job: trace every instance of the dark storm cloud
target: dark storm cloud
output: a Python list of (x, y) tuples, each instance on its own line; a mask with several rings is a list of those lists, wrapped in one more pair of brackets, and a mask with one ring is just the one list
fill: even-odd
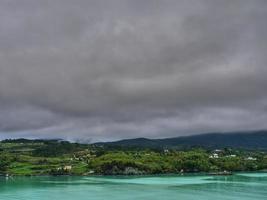
[(79, 139), (108, 140), (131, 137), (163, 137), (211, 131), (243, 130), (252, 129), (265, 129), (267, 116), (267, 91), (267, 60), (266, 56), (267, 44), (267, 28), (266, 24), (267, 12), (267, 2), (263, 0), (187, 0), (171, 1), (143, 0), (121, 1), (51, 0), (45, 1), (27, 0), (23, 1), (13, 0), (2, 0), (0, 5), (0, 129), (3, 137), (61, 137), (71, 139)]

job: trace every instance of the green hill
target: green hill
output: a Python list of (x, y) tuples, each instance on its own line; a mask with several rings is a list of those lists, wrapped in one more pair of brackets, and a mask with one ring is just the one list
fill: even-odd
[(96, 143), (96, 145), (130, 147), (130, 146), (135, 147), (160, 148), (176, 148), (178, 149), (195, 147), (214, 148), (220, 148), (227, 147), (234, 148), (257, 149), (262, 149), (267, 150), (267, 131), (252, 131), (250, 132), (239, 132), (217, 133), (211, 133), (203, 134), (188, 136), (171, 138), (161, 139), (151, 139), (143, 138), (129, 139), (112, 142)]

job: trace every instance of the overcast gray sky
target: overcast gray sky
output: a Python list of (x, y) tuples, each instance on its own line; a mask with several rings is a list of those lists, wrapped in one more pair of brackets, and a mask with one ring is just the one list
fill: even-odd
[(26, 137), (31, 138), (61, 138), (73, 140), (80, 139), (91, 141), (104, 141), (139, 137), (160, 138), (208, 132), (267, 129), (267, 0), (110, 0), (0, 0), (0, 138)]

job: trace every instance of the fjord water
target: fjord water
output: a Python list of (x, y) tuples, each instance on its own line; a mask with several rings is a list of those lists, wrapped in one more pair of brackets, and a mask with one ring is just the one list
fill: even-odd
[(0, 177), (0, 200), (50, 200), (54, 199), (71, 200), (135, 200), (139, 199), (148, 200), (210, 200), (263, 200), (267, 199), (267, 173), (244, 173), (242, 174), (236, 174), (232, 176), (205, 176), (195, 175), (173, 176), (156, 176), (134, 177), (106, 177), (102, 176), (98, 177), (9, 177), (11, 178)]

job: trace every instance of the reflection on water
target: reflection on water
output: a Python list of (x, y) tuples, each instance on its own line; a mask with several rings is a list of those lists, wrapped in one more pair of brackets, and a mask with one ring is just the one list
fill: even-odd
[(0, 200), (7, 200), (15, 199), (26, 200), (43, 200), (58, 199), (71, 200), (69, 199), (86, 200), (90, 199), (94, 200), (107, 199), (113, 200), (130, 199), (135, 199), (156, 200), (160, 199), (171, 200), (178, 199), (187, 200), (191, 199), (206, 200), (217, 199), (230, 200), (267, 199), (267, 173), (242, 173), (231, 176), (157, 176), (135, 177), (108, 177), (104, 176), (94, 177), (10, 177), (7, 180), (4, 176), (0, 178)]

